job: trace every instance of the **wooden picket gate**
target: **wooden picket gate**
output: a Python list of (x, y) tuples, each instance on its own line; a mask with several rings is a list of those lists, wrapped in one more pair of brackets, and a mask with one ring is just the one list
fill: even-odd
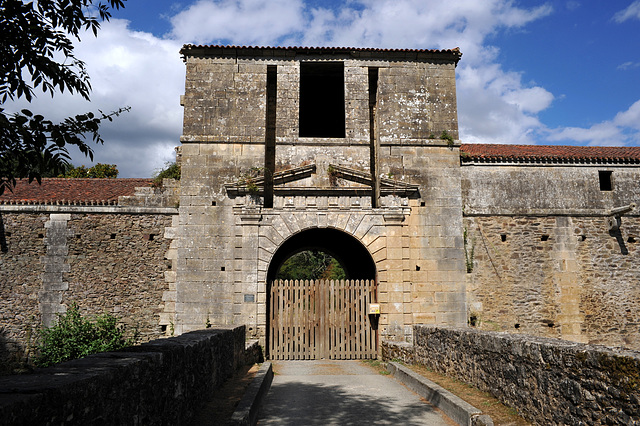
[(348, 280), (288, 281), (278, 280), (271, 283), (269, 306), (269, 358), (279, 360), (316, 359), (368, 359), (376, 357), (376, 333), (369, 320), (368, 305), (375, 300), (375, 280)]

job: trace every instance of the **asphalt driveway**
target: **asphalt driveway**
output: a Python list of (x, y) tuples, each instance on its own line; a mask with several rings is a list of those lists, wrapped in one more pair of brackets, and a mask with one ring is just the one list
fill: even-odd
[(321, 360), (319, 361), (273, 361), (274, 376), (272, 384), (259, 415), (258, 425), (447, 425), (456, 425), (452, 420), (390, 376), (383, 375), (361, 361), (345, 361)]

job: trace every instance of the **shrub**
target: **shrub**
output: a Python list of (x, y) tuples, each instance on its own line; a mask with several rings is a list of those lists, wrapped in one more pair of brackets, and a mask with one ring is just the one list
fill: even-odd
[(181, 168), (179, 164), (175, 162), (167, 162), (163, 169), (154, 174), (153, 187), (161, 187), (164, 178), (180, 180), (181, 176)]
[(137, 335), (127, 339), (124, 336), (124, 328), (118, 326), (118, 318), (110, 314), (106, 313), (96, 316), (93, 321), (83, 317), (80, 313), (77, 304), (73, 303), (65, 314), (57, 314), (58, 320), (54, 326), (40, 331), (40, 342), (38, 346), (39, 352), (34, 361), (35, 365), (39, 367), (45, 367), (65, 361), (84, 357), (90, 354), (116, 350), (135, 344)]

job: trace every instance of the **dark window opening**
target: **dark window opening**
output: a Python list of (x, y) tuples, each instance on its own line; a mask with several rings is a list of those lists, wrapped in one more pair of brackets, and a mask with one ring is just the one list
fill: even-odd
[(44, 234), (40, 233), (38, 234), (38, 238), (44, 238)]
[(599, 180), (600, 190), (603, 191), (612, 191), (612, 172), (610, 171), (600, 171), (598, 172), (599, 176)]
[(115, 233), (110, 235), (110, 239), (115, 239), (116, 238), (116, 234)]
[(636, 241), (636, 238), (629, 236), (627, 242), (630, 243), (636, 243), (637, 239)]
[(212, 201), (212, 206), (216, 206), (217, 205), (216, 201)]
[(162, 333), (166, 332), (167, 328), (167, 325), (161, 325), (160, 328), (161, 328), (161, 332), (164, 332)]
[(420, 271), (421, 267), (420, 269), (420, 266), (416, 265), (416, 271)]
[(548, 241), (549, 239), (549, 235), (542, 235), (541, 237), (541, 241)]
[(221, 268), (221, 271), (225, 271), (225, 267), (223, 265)]
[(300, 95), (299, 118), (299, 137), (308, 137), (345, 138), (344, 68), (344, 64), (340, 62), (306, 63), (302, 62), (300, 66)]
[(502, 242), (506, 242), (507, 239), (507, 235), (505, 234), (501, 234), (501, 240)]

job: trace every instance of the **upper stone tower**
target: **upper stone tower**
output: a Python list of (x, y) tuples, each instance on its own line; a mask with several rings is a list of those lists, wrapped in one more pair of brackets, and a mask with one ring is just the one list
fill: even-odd
[(375, 279), (376, 297), (381, 304), (380, 332), (387, 336), (410, 337), (410, 326), (415, 323), (465, 324), (466, 318), (458, 130), (454, 68), (462, 55), (458, 49), (440, 50), (206, 46), (185, 45), (181, 51), (186, 64), (182, 150), (182, 170), (177, 280), (176, 330), (180, 332), (200, 327), (208, 321), (214, 324), (247, 323), (251, 334), (267, 338), (269, 283), (286, 257), (306, 248), (319, 248), (333, 253), (353, 279)]

